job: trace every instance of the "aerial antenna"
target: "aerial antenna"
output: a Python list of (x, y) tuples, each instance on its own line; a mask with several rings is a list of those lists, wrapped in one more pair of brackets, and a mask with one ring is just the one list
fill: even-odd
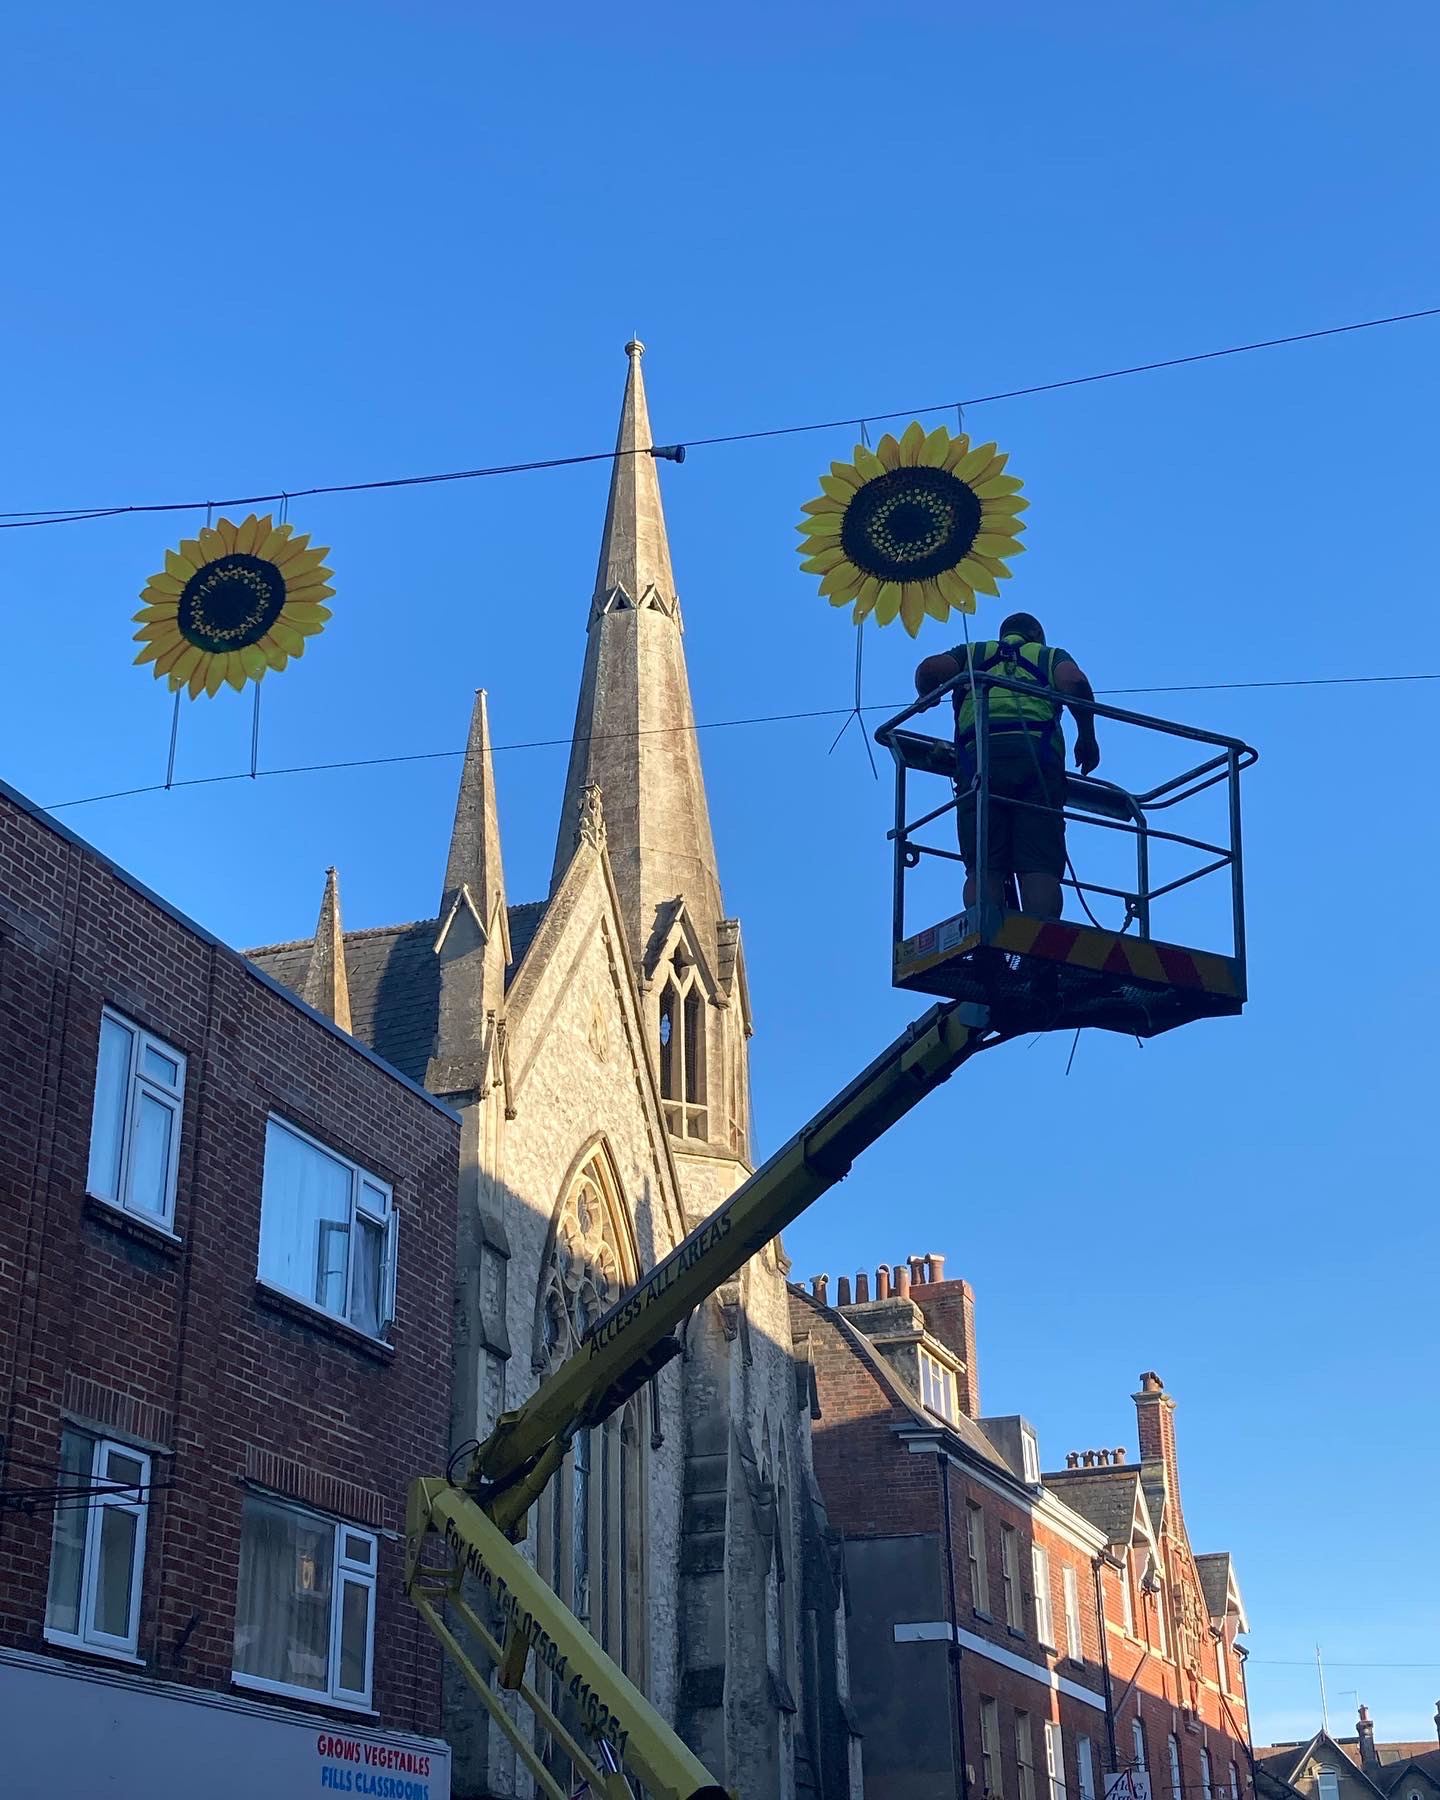
[(1322, 1716), (1322, 1728), (1328, 1736), (1330, 1731), (1321, 1649), (1317, 1642), (1315, 1650)]

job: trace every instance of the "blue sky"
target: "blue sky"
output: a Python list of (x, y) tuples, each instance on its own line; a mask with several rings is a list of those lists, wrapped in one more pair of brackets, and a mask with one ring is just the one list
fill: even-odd
[[(603, 450), (612, 442), (628, 336), (641, 333), (657, 434), (673, 440), (915, 406), (1437, 304), (1435, 12), (1421, 5), (1036, 6), (1002, 16), (934, 6), (557, 7), (521, 15), (455, 5), (275, 6), (28, 9), (8, 22), (0, 144), (10, 176), (0, 302), (8, 390), (1, 509), (196, 499)], [(978, 1289), (984, 1405), (1034, 1419), (1050, 1466), (1072, 1447), (1131, 1440), (1136, 1376), (1154, 1366), (1179, 1399), (1186, 1513), (1198, 1549), (1232, 1548), (1250, 1611), (1256, 1739), (1306, 1735), (1318, 1722), (1312, 1646), (1324, 1645), (1336, 1719), (1366, 1700), (1384, 1737), (1426, 1737), (1439, 1684), (1426, 1496), (1440, 1483), (1435, 1414), (1433, 1059), (1421, 996), (1435, 991), (1434, 688), (1420, 684), (1169, 696), (1167, 708), (1260, 746), (1247, 800), (1253, 1002), (1242, 1021), (1201, 1025), (1147, 1046), (1087, 1033), (1067, 1079), (1062, 1039), (987, 1057), (877, 1149), (788, 1239), (798, 1276), (939, 1249)], [(1001, 440), (1032, 497), (1030, 549), (1011, 588), (1105, 687), (1435, 670), (1436, 320), (972, 410), (970, 429)], [(264, 766), (460, 748), (473, 687), (487, 685), (500, 744), (568, 733), (607, 473), (592, 467), (294, 505), (293, 519), (335, 549), (336, 620), (301, 665), (265, 687)], [(887, 790), (825, 720), (708, 730), (702, 740), (728, 906), (743, 917), (758, 1020), (753, 1068), (762, 1143), (773, 1148), (915, 1010), (888, 988)], [(69, 810), (65, 821), (236, 944), (307, 934), (332, 860), (352, 927), (422, 916), (436, 905), (457, 764), (443, 760), (185, 789)], [(170, 703), (128, 659), (134, 593), (195, 514), (0, 533), (8, 662), (0, 773), (43, 804), (163, 779)], [(663, 476), (701, 722), (846, 704), (854, 635), (794, 567), (795, 509), (854, 435), (832, 432), (701, 451)], [(498, 766), (512, 899), (542, 893), (553, 847), (564, 752), (505, 752)], [(178, 755), (182, 777), (248, 766), (248, 699), (186, 707)], [(896, 629), (867, 639), (867, 700), (903, 700), (916, 650)]]

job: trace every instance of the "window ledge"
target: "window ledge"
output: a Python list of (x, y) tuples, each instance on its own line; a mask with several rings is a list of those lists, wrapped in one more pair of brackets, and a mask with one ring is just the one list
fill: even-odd
[(325, 1711), (338, 1710), (355, 1717), (377, 1720), (381, 1716), (377, 1710), (361, 1703), (337, 1698), (308, 1689), (292, 1688), (232, 1670), (231, 1687), (238, 1691), (296, 1703)]
[(84, 1197), (84, 1210), (88, 1216), (149, 1247), (168, 1257), (177, 1258), (183, 1246), (183, 1239), (168, 1228), (139, 1214), (127, 1210), (116, 1203), (87, 1192)]
[(1037, 1646), (1049, 1656), (1054, 1657), (1058, 1657), (1058, 1647), (1047, 1639), (1043, 1637), (1037, 1637)]
[(148, 1667), (144, 1659), (131, 1652), (97, 1644), (47, 1629), (43, 1631), (44, 1641), (50, 1646), (70, 1652), (136, 1668)]
[(978, 1606), (971, 1609), (974, 1617), (988, 1624), (995, 1624), (994, 1615), (987, 1610)]
[(1012, 1625), (1007, 1625), (1006, 1630), (1008, 1635), (1021, 1641), (1025, 1640), (1026, 1635), (1023, 1630)]
[(1077, 1657), (1072, 1654), (1066, 1656), (1065, 1660), (1067, 1665), (1078, 1669), (1083, 1669), (1086, 1665), (1086, 1659), (1082, 1657)]
[(390, 1363), (396, 1354), (394, 1345), (372, 1337), (346, 1322), (299, 1298), (257, 1279), (255, 1286), (255, 1296), (258, 1303), (297, 1322), (320, 1330), (381, 1363)]

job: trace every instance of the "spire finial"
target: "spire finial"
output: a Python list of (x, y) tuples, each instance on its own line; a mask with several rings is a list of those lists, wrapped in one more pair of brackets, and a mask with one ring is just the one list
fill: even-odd
[(636, 334), (625, 345), (625, 354), (633, 361), (643, 356), (645, 348), (644, 344)]
[(352, 1031), (352, 1024), (339, 897), (337, 870), (332, 866), (328, 870), (302, 995), (307, 1005), (324, 1014), (343, 1030)]

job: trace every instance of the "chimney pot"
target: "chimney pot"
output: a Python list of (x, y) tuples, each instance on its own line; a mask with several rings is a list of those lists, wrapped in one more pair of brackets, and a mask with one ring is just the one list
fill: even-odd
[(890, 1296), (890, 1271), (888, 1265), (881, 1265), (877, 1267), (876, 1275), (875, 1296), (876, 1301), (886, 1301)]
[(911, 1255), (908, 1260), (912, 1285), (920, 1285), (926, 1283), (927, 1277), (926, 1257), (918, 1255)]
[(838, 1277), (837, 1288), (837, 1296), (836, 1305), (843, 1308), (851, 1305), (851, 1285), (849, 1276), (842, 1275)]
[(1095, 1466), (1096, 1460), (1096, 1456), (1093, 1450), (1088, 1449), (1082, 1453), (1082, 1463), (1085, 1468), (1091, 1468)]
[(1157, 1373), (1152, 1370), (1142, 1373), (1140, 1380), (1141, 1391), (1148, 1393), (1157, 1393), (1163, 1391), (1163, 1383)]
[(910, 1292), (911, 1279), (909, 1267), (904, 1264), (896, 1264), (894, 1270), (894, 1293), (900, 1297), (908, 1297)]
[(1075, 1451), (1070, 1451), (1066, 1457), (1066, 1467), (1069, 1469), (1074, 1469), (1079, 1467), (1080, 1461), (1079, 1453)]
[(870, 1296), (868, 1271), (858, 1271), (855, 1280), (855, 1297), (857, 1305), (868, 1303)]
[(1109, 1466), (1110, 1462), (1110, 1453), (1108, 1449), (1103, 1448), (1097, 1451), (1097, 1461), (1100, 1466)]
[(813, 1278), (813, 1292), (823, 1305), (828, 1305), (828, 1286), (829, 1278), (828, 1274), (822, 1274)]
[(1121, 1464), (1125, 1463), (1127, 1455), (1127, 1450), (1123, 1445), (1115, 1449), (1113, 1453), (1113, 1459), (1116, 1464)]
[(945, 1258), (944, 1254), (930, 1253), (928, 1260), (930, 1267), (929, 1278), (931, 1282), (938, 1283), (944, 1279), (944, 1270)]

